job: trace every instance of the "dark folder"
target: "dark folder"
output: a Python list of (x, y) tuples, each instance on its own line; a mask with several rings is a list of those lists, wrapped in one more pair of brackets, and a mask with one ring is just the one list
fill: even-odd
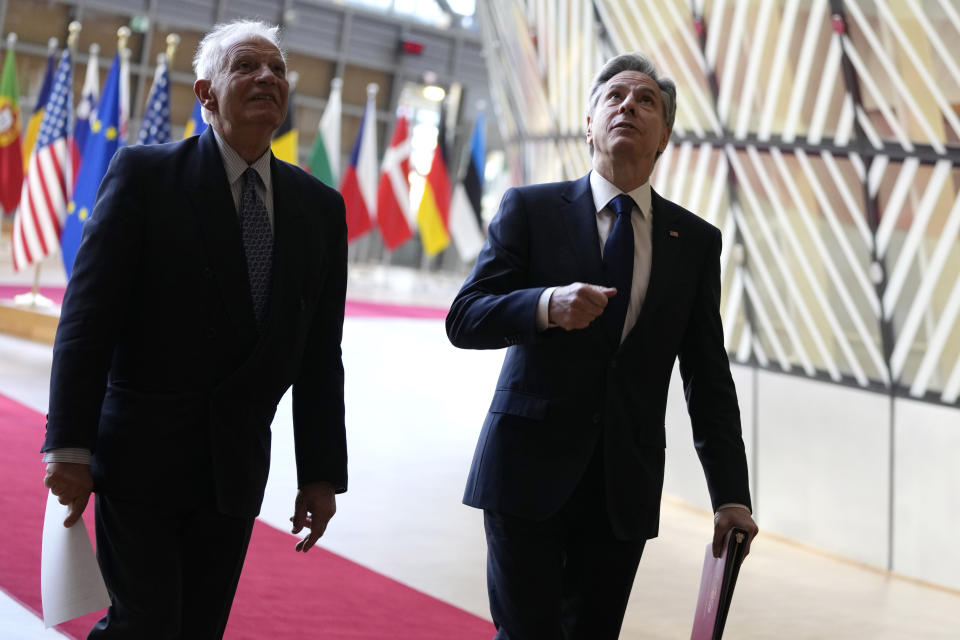
[(699, 594), (691, 640), (721, 640), (740, 565), (746, 549), (747, 535), (745, 531), (738, 529), (731, 529), (725, 536), (720, 558), (713, 558), (712, 544), (707, 544), (703, 567)]

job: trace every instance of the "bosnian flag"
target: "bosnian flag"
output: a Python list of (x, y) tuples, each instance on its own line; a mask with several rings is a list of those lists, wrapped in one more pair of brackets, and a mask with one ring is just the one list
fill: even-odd
[(411, 147), (407, 117), (404, 113), (400, 113), (397, 118), (392, 139), (383, 159), (377, 194), (377, 219), (386, 249), (393, 250), (412, 237), (411, 222), (409, 172), (409, 163)]
[(367, 87), (367, 102), (352, 152), (349, 165), (346, 169), (339, 189), (345, 202), (348, 237), (348, 243), (371, 230), (373, 217), (376, 213), (378, 168), (376, 154), (376, 112), (375, 97), (378, 91), (378, 85), (370, 83)]

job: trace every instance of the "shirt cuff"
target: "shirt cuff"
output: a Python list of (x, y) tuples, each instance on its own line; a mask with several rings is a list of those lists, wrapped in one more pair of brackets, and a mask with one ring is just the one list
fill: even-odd
[(59, 462), (82, 464), (90, 465), (91, 461), (91, 454), (90, 450), (83, 448), (59, 448), (52, 449), (44, 453), (43, 458), (44, 463)]
[(549, 323), (549, 303), (552, 295), (556, 287), (547, 287), (541, 294), (538, 300), (536, 318), (536, 325), (537, 331), (542, 331), (558, 325)]
[(738, 503), (724, 503), (717, 507), (716, 512), (718, 512), (726, 508), (739, 508), (745, 510), (752, 515), (752, 511), (745, 505)]

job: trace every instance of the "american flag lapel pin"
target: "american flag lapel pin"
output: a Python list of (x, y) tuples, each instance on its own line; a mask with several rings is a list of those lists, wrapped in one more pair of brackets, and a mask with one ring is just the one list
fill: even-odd
[(670, 230), (668, 233), (669, 237), (674, 238), (679, 238), (679, 234), (678, 231), (674, 230)]

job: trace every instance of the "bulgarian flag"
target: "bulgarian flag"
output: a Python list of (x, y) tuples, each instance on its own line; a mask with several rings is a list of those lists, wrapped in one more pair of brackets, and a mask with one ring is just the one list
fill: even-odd
[(331, 82), (331, 90), (307, 163), (307, 170), (326, 184), (335, 188), (339, 177), (340, 143), (340, 136), (342, 105), (342, 86), (343, 82), (341, 78), (334, 78)]
[(2, 210), (0, 214), (13, 211), (19, 205), (24, 174), (24, 166), (21, 153), (20, 133), (21, 123), (18, 87), (16, 75), (14, 47), (17, 35), (11, 33), (7, 39), (7, 52), (0, 81), (0, 206)]
[(372, 229), (372, 219), (376, 214), (378, 167), (376, 155), (376, 110), (375, 97), (378, 91), (378, 85), (370, 83), (367, 88), (367, 102), (350, 158), (350, 163), (345, 172), (339, 189), (345, 202), (349, 243)]

